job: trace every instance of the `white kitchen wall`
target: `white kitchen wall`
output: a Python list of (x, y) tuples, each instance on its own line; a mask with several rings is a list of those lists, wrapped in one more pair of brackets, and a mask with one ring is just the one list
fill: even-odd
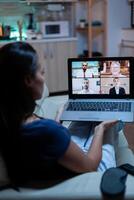
[(128, 4), (128, 0), (108, 0), (108, 8), (107, 29), (107, 56), (119, 56), (120, 52), (121, 33), (122, 28), (130, 28), (131, 24), (131, 8), (129, 2)]

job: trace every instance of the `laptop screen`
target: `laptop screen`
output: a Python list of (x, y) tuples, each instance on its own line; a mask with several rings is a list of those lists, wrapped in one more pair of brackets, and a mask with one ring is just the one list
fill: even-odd
[(77, 58), (68, 60), (69, 68), (69, 91), (70, 95), (77, 98), (78, 96), (81, 97), (95, 97), (120, 98), (131, 97), (131, 81), (132, 77), (130, 77), (132, 65), (132, 57), (112, 57), (106, 58), (102, 57), (100, 58), (85, 58), (81, 59)]

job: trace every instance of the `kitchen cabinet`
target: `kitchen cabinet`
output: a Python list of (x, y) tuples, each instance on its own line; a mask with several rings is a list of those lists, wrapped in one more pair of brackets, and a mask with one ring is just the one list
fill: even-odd
[(39, 57), (41, 65), (44, 65), (45, 69), (45, 75), (46, 83), (49, 89), (49, 92), (52, 93), (60, 92), (64, 92), (68, 90), (68, 74), (67, 59), (70, 57), (77, 57), (76, 51), (77, 47), (77, 41), (75, 38), (74, 40), (62, 41), (64, 40), (52, 41), (44, 42), (36, 43), (38, 42), (31, 43), (33, 47), (37, 50)]

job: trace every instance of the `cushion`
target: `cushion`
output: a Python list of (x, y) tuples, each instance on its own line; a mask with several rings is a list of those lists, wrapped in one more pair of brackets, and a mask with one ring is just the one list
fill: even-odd
[(49, 91), (47, 86), (45, 82), (44, 87), (44, 89), (42, 97), (43, 100), (44, 98), (49, 96)]
[(48, 88), (46, 84), (44, 84), (44, 90), (42, 96), (42, 98), (36, 101), (37, 106), (36, 107), (34, 113), (37, 113), (35, 114), (39, 115), (39, 111), (41, 108), (43, 103), (47, 96), (48, 97), (49, 96), (49, 92)]
[(116, 158), (117, 166), (118, 166), (122, 165), (126, 163), (130, 164), (134, 166), (134, 155), (131, 149), (127, 147), (123, 147), (123, 145), (121, 148), (120, 146), (116, 152)]
[(39, 102), (38, 100), (38, 104), (34, 112), (38, 115), (45, 118), (55, 119), (56, 116), (58, 111), (59, 111), (60, 107), (65, 104), (68, 99), (68, 96), (66, 95), (59, 95), (61, 96), (57, 96), (47, 97), (45, 98), (41, 101)]
[(44, 100), (45, 98), (49, 96), (49, 91), (47, 86), (45, 82), (44, 86), (43, 95), (42, 93), (42, 98), (36, 101), (36, 103), (40, 105)]
[(116, 150), (116, 158), (117, 166), (119, 166), (126, 163), (130, 164), (134, 166), (134, 155), (132, 151), (129, 147), (127, 140), (123, 131), (121, 130), (119, 133), (119, 139), (118, 148)]

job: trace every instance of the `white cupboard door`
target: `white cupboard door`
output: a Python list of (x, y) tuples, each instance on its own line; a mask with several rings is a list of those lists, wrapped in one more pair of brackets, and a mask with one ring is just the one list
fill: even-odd
[(67, 61), (69, 57), (76, 57), (76, 41), (58, 41), (56, 42), (49, 42), (48, 45), (49, 56), (48, 63), (48, 67), (47, 71), (49, 78), (48, 83), (49, 81), (49, 86), (50, 92), (61, 92), (68, 91), (68, 70)]
[(68, 89), (68, 63), (67, 65), (68, 58), (72, 57), (76, 57), (76, 41), (65, 41), (57, 43), (57, 49), (56, 53), (57, 59), (57, 65), (58, 75), (57, 75), (59, 78), (58, 87), (59, 91), (67, 91)]
[(58, 84), (58, 76), (57, 61), (57, 57), (56, 53), (57, 49), (56, 46), (56, 42), (48, 42), (47, 45), (47, 58), (46, 62), (47, 60), (46, 66), (47, 82), (47, 83), (50, 93), (59, 91)]

